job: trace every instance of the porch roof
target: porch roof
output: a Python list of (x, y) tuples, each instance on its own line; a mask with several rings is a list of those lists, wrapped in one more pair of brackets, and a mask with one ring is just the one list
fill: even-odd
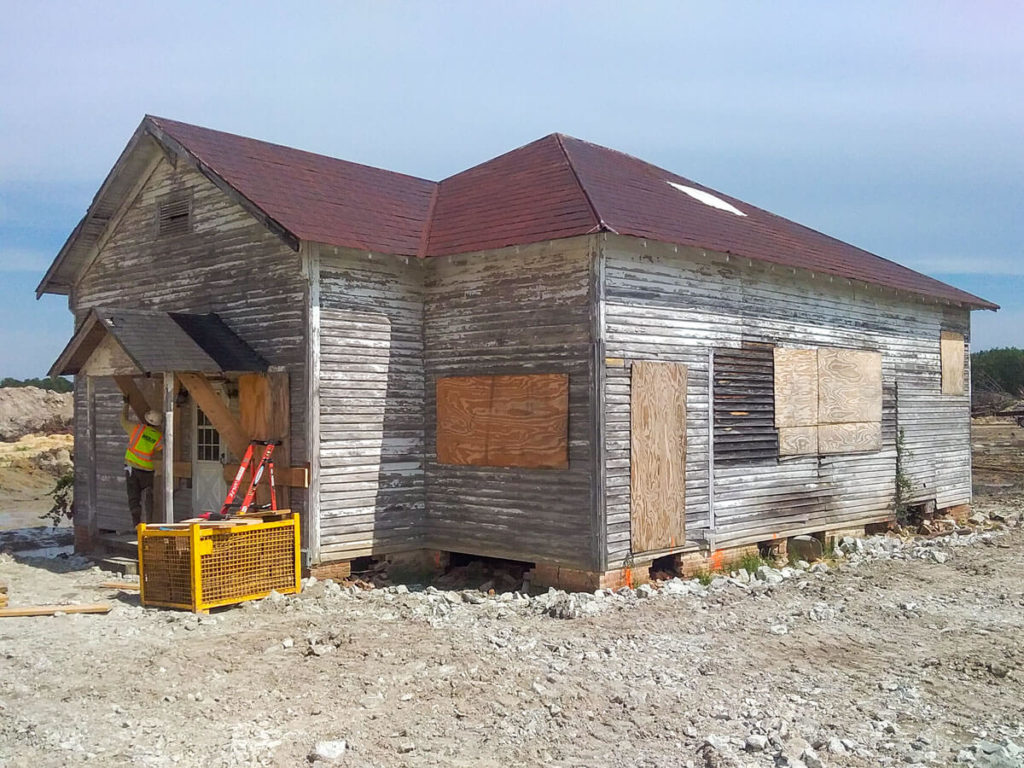
[(76, 375), (81, 371), (93, 353), (106, 338), (112, 338), (142, 374), (164, 372), (187, 372), (210, 373), (256, 371), (262, 372), (268, 370), (268, 363), (215, 314), (196, 314), (101, 307), (95, 307), (89, 314), (50, 369), (49, 375)]

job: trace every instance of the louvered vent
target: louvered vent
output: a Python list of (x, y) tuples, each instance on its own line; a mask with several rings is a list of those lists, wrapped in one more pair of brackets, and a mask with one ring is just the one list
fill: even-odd
[(756, 464), (776, 461), (778, 456), (778, 433), (774, 425), (774, 372), (773, 345), (747, 343), (741, 348), (716, 349), (714, 357), (714, 459), (716, 465)]
[(187, 198), (173, 198), (160, 202), (158, 206), (158, 236), (163, 237), (184, 234), (191, 231), (191, 200)]

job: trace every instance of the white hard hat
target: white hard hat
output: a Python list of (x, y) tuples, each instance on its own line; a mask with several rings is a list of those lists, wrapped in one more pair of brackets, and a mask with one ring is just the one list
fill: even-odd
[(147, 424), (156, 427), (160, 426), (163, 421), (163, 415), (159, 412), (155, 410), (148, 410), (145, 414), (144, 418)]

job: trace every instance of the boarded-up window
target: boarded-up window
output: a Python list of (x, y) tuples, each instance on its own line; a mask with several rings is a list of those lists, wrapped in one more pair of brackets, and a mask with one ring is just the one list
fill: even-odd
[(882, 401), (881, 356), (879, 352), (843, 349), (780, 349), (775, 349), (775, 424), (779, 428), (780, 456), (846, 453), (881, 450)]
[(632, 365), (630, 402), (631, 414), (630, 438), (631, 498), (631, 548), (634, 553), (657, 551), (681, 546), (685, 539), (686, 392), (687, 388), (687, 368), (679, 363), (636, 362)]
[(768, 460), (774, 461), (778, 455), (778, 433), (774, 424), (773, 359), (773, 346), (765, 344), (748, 344), (741, 348), (716, 349), (714, 355), (714, 456), (716, 465), (742, 464)]
[(940, 343), (941, 349), (941, 388), (942, 394), (961, 395), (965, 393), (964, 377), (965, 349), (965, 340), (962, 334), (942, 330)]
[(568, 468), (568, 374), (540, 374), (536, 375), (494, 375), (442, 378), (437, 381), (437, 461), (441, 464), (562, 469)]

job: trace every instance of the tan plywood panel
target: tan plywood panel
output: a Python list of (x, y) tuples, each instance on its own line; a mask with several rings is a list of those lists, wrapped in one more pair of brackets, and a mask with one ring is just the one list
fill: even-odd
[(787, 427), (809, 427), (818, 424), (818, 366), (817, 351), (813, 349), (791, 349), (775, 347), (774, 352), (774, 384), (775, 426), (780, 428)]
[(818, 453), (818, 428), (814, 426), (801, 426), (797, 427), (779, 427), (779, 456), (785, 456), (814, 454)]
[(568, 374), (549, 375), (494, 375), (487, 457), (487, 465), (563, 469), (568, 468)]
[(942, 394), (961, 395), (965, 393), (964, 378), (965, 350), (964, 336), (958, 332), (941, 331), (941, 371), (942, 379), (941, 388)]
[(819, 425), (818, 430), (818, 451), (821, 455), (846, 453), (881, 451), (881, 424), (876, 422)]
[(661, 550), (681, 546), (685, 540), (686, 395), (687, 366), (671, 363), (634, 362), (631, 374), (631, 510), (630, 519), (632, 552), (637, 553)]
[(821, 348), (818, 352), (818, 420), (820, 424), (880, 422), (882, 409), (882, 391), (881, 354), (877, 352), (845, 349)]
[(442, 464), (563, 469), (568, 468), (568, 374), (538, 374), (461, 377), (442, 378), (437, 381), (437, 462)]

